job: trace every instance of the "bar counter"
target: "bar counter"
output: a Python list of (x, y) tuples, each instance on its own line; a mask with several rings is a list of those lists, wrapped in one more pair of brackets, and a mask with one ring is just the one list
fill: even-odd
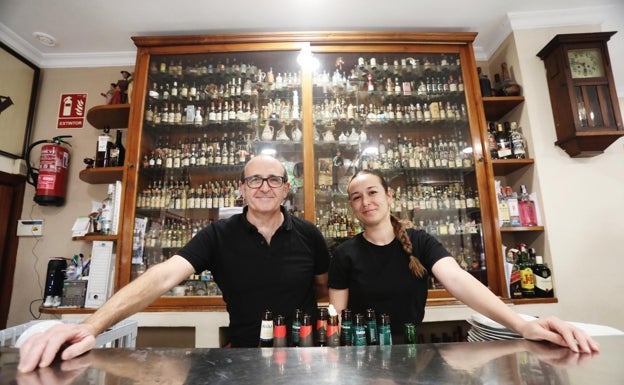
[(624, 336), (596, 337), (602, 349), (599, 354), (580, 354), (549, 344), (521, 340), (466, 343), (452, 343), (358, 347), (343, 347), (228, 349), (190, 349), (174, 348), (122, 349), (96, 349), (74, 360), (54, 363), (51, 367), (24, 374), (16, 372), (19, 350), (11, 348), (0, 348), (0, 384), (34, 385), (89, 384), (98, 385), (121, 384), (234, 384), (238, 385), (253, 384), (361, 384), (498, 384), (620, 385), (624, 383)]

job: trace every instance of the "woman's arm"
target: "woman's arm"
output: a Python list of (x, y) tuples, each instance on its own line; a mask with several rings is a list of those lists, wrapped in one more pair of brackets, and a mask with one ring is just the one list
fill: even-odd
[(435, 276), (452, 295), (476, 311), (517, 332), (527, 339), (534, 340), (545, 340), (562, 346), (566, 346), (575, 351), (589, 352), (598, 351), (598, 344), (583, 331), (555, 317), (550, 317), (529, 322), (525, 320), (506, 305), (485, 286), (470, 274), (459, 267), (455, 259), (449, 256), (441, 259), (434, 264), (432, 271)]

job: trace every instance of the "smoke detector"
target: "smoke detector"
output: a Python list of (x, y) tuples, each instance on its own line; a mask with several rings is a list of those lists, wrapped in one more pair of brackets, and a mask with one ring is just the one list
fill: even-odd
[(52, 47), (56, 46), (57, 42), (56, 38), (48, 34), (41, 32), (34, 32), (33, 35), (40, 43), (46, 46)]

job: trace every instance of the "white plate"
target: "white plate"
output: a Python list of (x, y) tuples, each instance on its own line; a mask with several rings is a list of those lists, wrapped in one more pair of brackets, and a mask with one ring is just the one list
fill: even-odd
[[(488, 327), (494, 329), (498, 329), (509, 330), (504, 326), (498, 323), (479, 313), (471, 314), (471, 319), (476, 322), (483, 326)], [(532, 321), (538, 319), (532, 316), (523, 314), (518, 314), (527, 321)]]

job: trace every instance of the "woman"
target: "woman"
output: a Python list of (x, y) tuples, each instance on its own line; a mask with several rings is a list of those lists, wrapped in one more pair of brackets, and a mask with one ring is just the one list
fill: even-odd
[(390, 214), (391, 192), (387, 183), (381, 175), (374, 171), (362, 170), (353, 176), (347, 188), (350, 206), (354, 214), (363, 225), (364, 231), (339, 246), (336, 250), (330, 264), (329, 275), (329, 299), (340, 314), (342, 309), (349, 308), (354, 313), (363, 313), (368, 308), (376, 309), (377, 314), (389, 313), (394, 333), (400, 333), (404, 322), (412, 322), (418, 325), (423, 319), (428, 287), (428, 275), (433, 274), (451, 294), (476, 311), (515, 331), (530, 340), (546, 340), (562, 346), (567, 346), (575, 352), (598, 352), (598, 344), (583, 331), (555, 317), (550, 317), (529, 322), (525, 320), (507, 306), (486, 287), (460, 267), (447, 250), (433, 237), (421, 230), (408, 229), (395, 217)]

